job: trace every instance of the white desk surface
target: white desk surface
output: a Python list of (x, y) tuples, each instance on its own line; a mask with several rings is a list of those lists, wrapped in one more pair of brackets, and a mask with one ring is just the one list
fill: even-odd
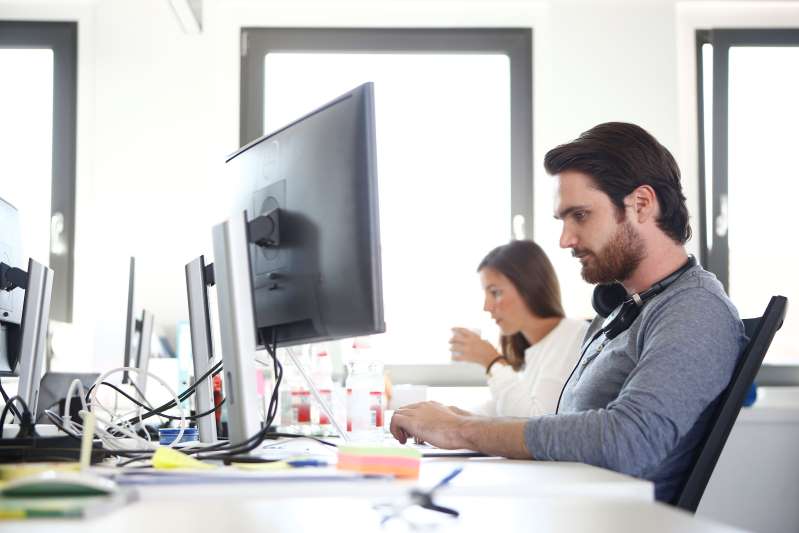
[(172, 533), (184, 531), (193, 533), (315, 531), (410, 531), (411, 527), (403, 520), (392, 520), (382, 530), (379, 524), (382, 514), (372, 507), (377, 502), (403, 501), (411, 487), (429, 487), (458, 465), (464, 465), (464, 471), (448, 486), (437, 493), (436, 503), (453, 507), (462, 513), (460, 518), (452, 519), (416, 507), (407, 514), (422, 523), (435, 523), (435, 531), (524, 531), (667, 532), (722, 532), (735, 530), (653, 502), (653, 484), (602, 469), (581, 464), (517, 461), (495, 458), (436, 458), (424, 460), (419, 481), (388, 481), (374, 480), (311, 482), (275, 482), (140, 486), (140, 500), (103, 516), (87, 520), (35, 520), (2, 522), (2, 533), (75, 532), (124, 532)]
[[(493, 531), (512, 532), (535, 532), (654, 533), (725, 533), (739, 530), (690, 515), (661, 504), (627, 500), (571, 498), (502, 498), (439, 496), (435, 502), (457, 509), (461, 514), (459, 518), (451, 518), (418, 508), (410, 510), (405, 515), (417, 525), (416, 529), (403, 520), (393, 519), (382, 529), (380, 523), (382, 512), (373, 508), (379, 498), (304, 498), (270, 499), (256, 493), (234, 498), (220, 491), (216, 496), (208, 495), (180, 503), (173, 500), (141, 501), (117, 510), (110, 514), (87, 520), (33, 520), (2, 523), (4, 533), (32, 533), (55, 531), (62, 533), (121, 533), (130, 532), (167, 533), (183, 532), (204, 533), (235, 532), (239, 533), (306, 532), (340, 531), (350, 533), (377, 531), (448, 531), (489, 533)], [(428, 524), (427, 528), (418, 528), (420, 524)]]
[(603, 469), (575, 463), (519, 461), (497, 458), (473, 458), (466, 460), (454, 458), (426, 458), (423, 463), (418, 480), (402, 480), (370, 479), (323, 481), (258, 482), (254, 483), (244, 482), (196, 484), (189, 487), (171, 484), (140, 486), (141, 498), (146, 500), (194, 498), (200, 496), (214, 497), (224, 490), (225, 496), (233, 498), (255, 493), (268, 498), (317, 497), (393, 497), (405, 495), (414, 487), (426, 488), (432, 486), (458, 466), (464, 465), (464, 471), (447, 488), (449, 494), (458, 496), (531, 497), (554, 497), (558, 496), (579, 497), (619, 498), (648, 502), (654, 501), (654, 489), (650, 482), (636, 479)]

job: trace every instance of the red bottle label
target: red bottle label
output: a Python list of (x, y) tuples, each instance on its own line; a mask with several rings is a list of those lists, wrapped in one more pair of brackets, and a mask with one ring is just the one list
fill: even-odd
[(374, 391), (370, 393), (370, 398), (371, 402), (370, 408), (373, 412), (373, 419), (375, 427), (383, 427), (383, 420), (382, 397), (382, 392)]

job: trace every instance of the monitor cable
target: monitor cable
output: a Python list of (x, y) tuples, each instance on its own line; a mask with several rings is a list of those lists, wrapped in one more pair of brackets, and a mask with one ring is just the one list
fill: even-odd
[(13, 410), (13, 403), (15, 402), (19, 403), (22, 410), (22, 414), (19, 418), (19, 424), (20, 430), (18, 436), (23, 437), (35, 436), (35, 427), (33, 423), (33, 416), (27, 404), (21, 396), (16, 395), (9, 398), (6, 402), (0, 415), (0, 440), (2, 440), (2, 435), (4, 430), (6, 415)]
[[(223, 369), (221, 361), (214, 365), (188, 388), (177, 396), (181, 403), (195, 393), (197, 387), (207, 378), (217, 376)], [(146, 412), (141, 415), (141, 420), (147, 419), (153, 416), (158, 416), (162, 413), (176, 407), (175, 401), (171, 400), (156, 408), (149, 407)], [(97, 384), (93, 384), (88, 390), (86, 394), (86, 399), (88, 400), (89, 395)], [(134, 419), (128, 420), (131, 424)], [(134, 402), (140, 405), (139, 402)], [(126, 397), (130, 398), (127, 394)]]
[(271, 432), (272, 425), (277, 414), (279, 391), (283, 375), (283, 368), (277, 356), (276, 332), (273, 328), (271, 343), (264, 342), (267, 351), (272, 359), (276, 378), (275, 384), (267, 411), (266, 420), (261, 430), (243, 441), (235, 444), (228, 443), (192, 451), (198, 454), (197, 459), (223, 459), (227, 457), (245, 454), (259, 447)]
[(12, 413), (17, 420), (21, 420), (22, 417), (19, 412), (13, 404), (9, 399), (9, 397), (4, 389), (2, 385), (2, 381), (0, 379), (0, 393), (4, 399), (4, 403), (11, 406), (10, 408)]

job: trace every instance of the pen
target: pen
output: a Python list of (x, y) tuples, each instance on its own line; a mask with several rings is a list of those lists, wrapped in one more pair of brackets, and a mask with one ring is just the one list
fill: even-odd
[(443, 513), (456, 518), (459, 516), (459, 512), (453, 509), (435, 504), (433, 501), (433, 496), (434, 492), (447, 484), (462, 472), (463, 467), (457, 467), (442, 479), (428, 491), (423, 491), (416, 489), (411, 490), (409, 500), (405, 505), (399, 506), (395, 506), (390, 513), (384, 516), (381, 521), (381, 526), (393, 518), (399, 516), (405, 508), (418, 504), (422, 508)]
[(292, 467), (296, 468), (299, 467), (321, 467), (328, 466), (328, 463), (326, 461), (314, 459), (299, 459), (297, 460), (287, 460), (286, 463)]
[(432, 494), (433, 492), (446, 485), (453, 479), (461, 473), (464, 467), (457, 467), (440, 481), (431, 489), (428, 492), (428, 494)]
[(240, 469), (254, 471), (274, 471), (294, 468), (311, 467), (324, 467), (329, 465), (325, 460), (311, 459), (288, 459), (274, 461), (257, 463), (239, 462), (232, 462), (231, 464)]

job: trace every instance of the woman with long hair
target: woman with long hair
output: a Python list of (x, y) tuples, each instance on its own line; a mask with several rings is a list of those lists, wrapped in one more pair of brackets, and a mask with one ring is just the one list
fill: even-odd
[(563, 386), (579, 358), (581, 345), (588, 326), (587, 320), (566, 319), (561, 305), (559, 284), (554, 270), (544, 251), (531, 240), (517, 240), (495, 248), (480, 263), (477, 269), (485, 295), (484, 308), (496, 322), (501, 332), (500, 343), (501, 353), (476, 333), (465, 328), (454, 328), (450, 343), (453, 360), (473, 362), (485, 367), (492, 400), (476, 410), (476, 414), (495, 416), (515, 416), (526, 417), (554, 413)]

